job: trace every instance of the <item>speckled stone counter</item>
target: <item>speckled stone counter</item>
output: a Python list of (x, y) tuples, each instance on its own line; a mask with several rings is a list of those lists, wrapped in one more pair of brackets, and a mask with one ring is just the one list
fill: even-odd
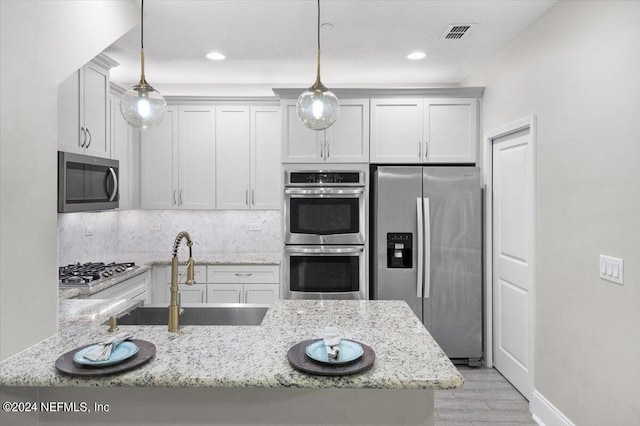
[[(106, 378), (87, 379), (64, 376), (55, 370), (54, 363), (59, 356), (77, 347), (101, 340), (107, 336), (106, 327), (99, 324), (114, 312), (113, 300), (108, 308), (94, 301), (68, 300), (60, 303), (61, 317), (59, 334), (7, 360), (0, 364), (0, 386), (75, 386), (173, 387), (344, 388), (375, 389), (447, 389), (462, 386), (462, 377), (404, 301), (279, 301), (269, 310), (260, 326), (183, 326), (178, 333), (168, 333), (165, 326), (120, 326), (121, 331), (132, 331), (136, 338), (150, 341), (157, 346), (157, 354), (151, 362), (136, 370)], [(357, 375), (337, 377), (321, 377), (308, 375), (292, 369), (286, 358), (287, 350), (298, 341), (321, 336), (325, 325), (336, 325), (341, 328), (344, 337), (368, 344), (377, 353), (373, 369)], [(129, 302), (122, 306), (122, 312), (134, 307)], [(79, 307), (76, 302), (97, 303), (93, 306), (85, 304)], [(102, 314), (94, 316), (96, 310)]]

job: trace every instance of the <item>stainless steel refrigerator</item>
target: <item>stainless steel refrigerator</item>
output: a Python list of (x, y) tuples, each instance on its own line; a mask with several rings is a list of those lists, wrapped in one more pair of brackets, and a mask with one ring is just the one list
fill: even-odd
[(379, 166), (373, 171), (372, 234), (372, 280), (371, 291), (374, 299), (406, 301), (448, 356), (455, 361), (478, 367), (482, 354), (482, 324), (481, 193), (479, 168), (474, 167)]

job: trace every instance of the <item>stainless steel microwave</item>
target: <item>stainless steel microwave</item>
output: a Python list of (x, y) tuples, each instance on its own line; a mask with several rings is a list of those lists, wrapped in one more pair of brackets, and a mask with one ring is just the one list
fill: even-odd
[(120, 162), (116, 160), (58, 151), (58, 212), (63, 213), (114, 209), (119, 207), (118, 175)]

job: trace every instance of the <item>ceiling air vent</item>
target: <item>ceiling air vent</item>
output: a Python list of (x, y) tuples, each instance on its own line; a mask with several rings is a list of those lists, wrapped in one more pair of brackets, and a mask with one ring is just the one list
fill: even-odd
[(456, 40), (468, 37), (468, 35), (477, 24), (451, 24), (444, 33), (441, 38), (445, 40)]

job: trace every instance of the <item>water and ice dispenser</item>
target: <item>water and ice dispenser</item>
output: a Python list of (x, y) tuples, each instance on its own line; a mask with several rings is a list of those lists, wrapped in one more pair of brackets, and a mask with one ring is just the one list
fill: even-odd
[(412, 233), (387, 233), (387, 268), (412, 268)]

